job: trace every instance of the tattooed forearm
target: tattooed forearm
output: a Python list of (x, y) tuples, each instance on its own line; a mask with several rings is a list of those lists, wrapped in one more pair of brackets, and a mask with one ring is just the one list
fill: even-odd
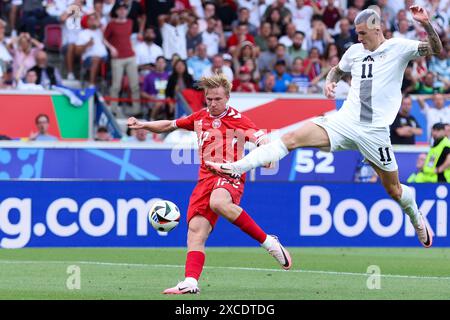
[(426, 56), (430, 55), (437, 54), (442, 50), (442, 44), (440, 39), (438, 35), (432, 26), (431, 23), (427, 22), (429, 23), (423, 24), (423, 26), (426, 31), (428, 35), (428, 41), (426, 42), (421, 42), (419, 45), (418, 50), (420, 55), (422, 56)]
[(345, 72), (338, 68), (340, 67), (336, 66), (329, 71), (329, 72), (326, 78), (326, 82), (329, 83), (335, 82), (336, 83), (344, 76)]

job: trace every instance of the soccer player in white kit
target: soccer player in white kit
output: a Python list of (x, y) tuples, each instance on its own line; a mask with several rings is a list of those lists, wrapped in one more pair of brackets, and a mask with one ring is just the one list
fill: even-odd
[(352, 77), (351, 87), (346, 100), (339, 111), (329, 116), (314, 119), (295, 131), (285, 134), (281, 138), (254, 150), (242, 159), (232, 163), (207, 163), (208, 168), (213, 172), (233, 178), (238, 178), (242, 173), (252, 169), (281, 159), (292, 150), (302, 147), (316, 147), (331, 151), (358, 149), (377, 172), (385, 189), (392, 198), (397, 201), (409, 217), (423, 246), (429, 248), (432, 244), (432, 234), (424, 218), (418, 209), (412, 190), (407, 186), (400, 183), (398, 176), (398, 168), (390, 140), (389, 125), (393, 122), (401, 104), (401, 86), (404, 73), (409, 61), (418, 57), (437, 54), (443, 49), (438, 35), (431, 25), (426, 10), (418, 6), (411, 6), (410, 9), (414, 19), (420, 23), (428, 33), (428, 38), (425, 42), (396, 38), (386, 40), (381, 30), (379, 13), (372, 9), (362, 10), (355, 19), (356, 30), (360, 43), (352, 45), (344, 54), (339, 64), (331, 69), (327, 77), (324, 91), (327, 98), (334, 98), (334, 90), (338, 81), (347, 73), (351, 73)]

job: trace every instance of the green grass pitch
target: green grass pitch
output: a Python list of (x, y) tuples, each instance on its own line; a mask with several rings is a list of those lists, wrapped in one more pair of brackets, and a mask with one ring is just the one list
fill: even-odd
[[(296, 299), (450, 299), (450, 249), (391, 248), (289, 248), (294, 262), (292, 271), (282, 271), (273, 258), (260, 248), (208, 248), (205, 267), (200, 283), (201, 294), (197, 295), (165, 296), (160, 293), (163, 289), (173, 286), (184, 277), (185, 248), (144, 248), (140, 249), (122, 248), (46, 248), (36, 249), (0, 250), (0, 299), (161, 299), (165, 300), (184, 299), (248, 299), (253, 300)], [(72, 290), (67, 289), (68, 269), (71, 265), (79, 266), (81, 288)], [(373, 281), (368, 281), (367, 268), (373, 264), (380, 268), (381, 276)], [(380, 289), (368, 289), (367, 283), (376, 284), (379, 278)]]

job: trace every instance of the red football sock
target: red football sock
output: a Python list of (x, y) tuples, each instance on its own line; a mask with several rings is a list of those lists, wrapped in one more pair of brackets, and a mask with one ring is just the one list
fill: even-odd
[(233, 224), (237, 226), (244, 232), (260, 243), (263, 243), (266, 239), (267, 235), (256, 223), (247, 213), (243, 210), (239, 216), (233, 223)]
[(198, 280), (201, 274), (204, 265), (205, 259), (205, 255), (203, 252), (199, 251), (188, 251), (187, 256), (185, 268), (185, 277), (190, 277), (194, 278)]

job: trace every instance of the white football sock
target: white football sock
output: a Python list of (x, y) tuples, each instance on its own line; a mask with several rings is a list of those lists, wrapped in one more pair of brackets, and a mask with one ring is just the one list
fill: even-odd
[(252, 169), (274, 162), (278, 161), (286, 156), (289, 152), (287, 148), (280, 138), (277, 140), (261, 146), (251, 151), (250, 153), (240, 160), (233, 163), (234, 167), (240, 172), (238, 173), (243, 173)]
[(196, 279), (192, 277), (186, 277), (184, 281), (184, 282), (193, 286), (198, 286), (198, 282), (197, 279)]
[(399, 203), (402, 208), (405, 212), (410, 218), (412, 224), (415, 226), (417, 225), (420, 213), (419, 212), (417, 204), (414, 197), (413, 192), (408, 186), (401, 184), (402, 190), (402, 194)]
[(267, 250), (272, 246), (273, 240), (274, 240), (272, 236), (268, 235), (267, 235), (266, 239), (262, 244), (261, 242), (261, 246)]

